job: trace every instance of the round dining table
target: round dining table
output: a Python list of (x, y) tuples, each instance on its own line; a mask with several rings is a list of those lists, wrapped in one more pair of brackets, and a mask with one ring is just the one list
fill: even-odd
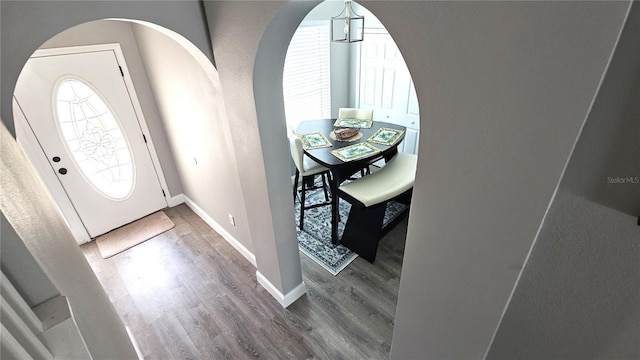
[[(305, 149), (304, 151), (307, 156), (322, 165), (330, 169), (331, 175), (329, 183), (331, 192), (331, 240), (333, 244), (338, 244), (339, 240), (338, 228), (339, 214), (337, 190), (340, 184), (356, 173), (382, 158), (386, 161), (392, 158), (398, 152), (397, 148), (404, 138), (406, 127), (399, 125), (385, 122), (373, 121), (370, 128), (359, 128), (360, 135), (356, 136), (357, 140), (349, 140), (343, 141), (335, 139), (332, 133), (336, 128), (335, 123), (337, 119), (323, 119), (321, 120), (310, 120), (301, 122), (296, 130), (298, 136), (320, 132), (329, 141), (330, 146)], [(367, 143), (367, 146), (372, 146), (380, 151), (352, 160), (346, 161), (335, 155), (332, 151), (361, 143)], [(382, 128), (386, 129), (397, 130), (400, 134), (393, 143), (388, 145), (368, 140)]]

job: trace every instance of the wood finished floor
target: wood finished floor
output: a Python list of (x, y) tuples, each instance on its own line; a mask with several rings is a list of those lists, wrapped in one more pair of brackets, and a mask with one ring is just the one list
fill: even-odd
[(256, 269), (184, 204), (164, 211), (177, 224), (175, 228), (109, 259), (102, 259), (94, 242), (80, 246), (122, 319), (132, 332), (145, 359), (388, 359), (390, 348), (407, 224), (406, 219), (381, 240), (375, 265), (359, 258), (335, 277), (304, 255), (300, 255), (307, 294), (285, 309), (256, 281)]

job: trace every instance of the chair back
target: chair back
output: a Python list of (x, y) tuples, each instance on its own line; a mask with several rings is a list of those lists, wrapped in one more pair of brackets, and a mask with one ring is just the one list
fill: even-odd
[(349, 108), (339, 108), (338, 119), (349, 119), (368, 120), (372, 120), (373, 116), (373, 109)]
[(304, 153), (302, 140), (297, 136), (293, 136), (289, 138), (290, 144), (290, 149), (292, 158), (296, 167), (300, 172), (304, 172), (303, 163), (303, 159)]

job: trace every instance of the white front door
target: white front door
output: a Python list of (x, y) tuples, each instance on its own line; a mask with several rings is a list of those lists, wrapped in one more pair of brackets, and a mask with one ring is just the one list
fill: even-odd
[(90, 236), (95, 237), (154, 212), (167, 206), (165, 198), (126, 86), (114, 51), (106, 50), (64, 55), (33, 57), (25, 65), (14, 94), (16, 99), (43, 151)]

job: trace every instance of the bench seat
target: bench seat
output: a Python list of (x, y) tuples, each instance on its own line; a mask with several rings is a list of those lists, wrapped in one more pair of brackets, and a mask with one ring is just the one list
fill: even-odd
[[(353, 204), (340, 243), (355, 252), (370, 262), (374, 262), (379, 240), (394, 224), (382, 229), (387, 202), (394, 199), (404, 202), (409, 203), (414, 182), (417, 164), (417, 156), (412, 154), (397, 153), (386, 165), (376, 172), (341, 186), (338, 190), (338, 196)], [(396, 221), (400, 221), (403, 217), (399, 217)]]
[(417, 155), (402, 153), (397, 153), (383, 168), (378, 171), (346, 184), (339, 187), (340, 194), (350, 202), (356, 201), (363, 206), (368, 207), (385, 202), (402, 194), (413, 187), (417, 163)]

